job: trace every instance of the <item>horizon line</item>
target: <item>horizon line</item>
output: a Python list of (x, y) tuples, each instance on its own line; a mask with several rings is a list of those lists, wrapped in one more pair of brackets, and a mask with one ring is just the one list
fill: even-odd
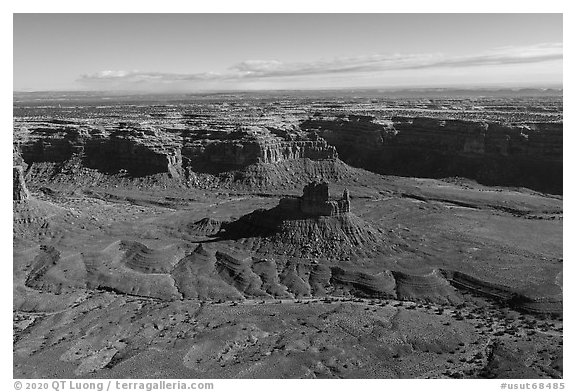
[(515, 85), (465, 85), (443, 86), (429, 86), (419, 87), (415, 86), (373, 87), (337, 87), (305, 88), (257, 89), (218, 89), (196, 90), (135, 90), (131, 89), (121, 90), (111, 89), (107, 90), (103, 89), (95, 90), (70, 89), (30, 90), (23, 89), (19, 90), (13, 90), (13, 94), (20, 93), (102, 93), (131, 94), (135, 95), (140, 94), (194, 94), (217, 93), (265, 92), (274, 92), (289, 91), (291, 92), (304, 91), (387, 91), (394, 92), (399, 91), (464, 90), (523, 90), (528, 89), (551, 90), (563, 90), (563, 84), (551, 83), (549, 84)]

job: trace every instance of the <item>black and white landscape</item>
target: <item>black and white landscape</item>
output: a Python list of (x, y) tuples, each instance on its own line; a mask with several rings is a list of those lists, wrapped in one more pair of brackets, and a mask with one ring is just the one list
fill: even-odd
[[(19, 378), (563, 378), (563, 179), (562, 14), (316, 14), (139, 15), (19, 14), (14, 16), (13, 186), (13, 376)], [(426, 34), (403, 34), (418, 28)]]

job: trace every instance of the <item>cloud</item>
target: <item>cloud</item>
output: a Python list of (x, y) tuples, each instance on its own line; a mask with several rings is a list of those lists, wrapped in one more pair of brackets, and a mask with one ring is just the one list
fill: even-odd
[(130, 71), (115, 71), (109, 70), (80, 76), (79, 82), (87, 83), (122, 83), (131, 84), (154, 83), (168, 84), (185, 81), (232, 81), (278, 79), (296, 77), (317, 77), (334, 75), (361, 74), (381, 74), (388, 71), (451, 68), (485, 67), (501, 65), (516, 65), (540, 63), (553, 60), (561, 60), (563, 56), (562, 43), (547, 43), (520, 47), (503, 47), (472, 55), (458, 56), (450, 56), (439, 53), (423, 54), (382, 54), (342, 58), (319, 61), (291, 63), (284, 63), (274, 60), (249, 60), (233, 65), (225, 72), (212, 72), (181, 74), (173, 73)]

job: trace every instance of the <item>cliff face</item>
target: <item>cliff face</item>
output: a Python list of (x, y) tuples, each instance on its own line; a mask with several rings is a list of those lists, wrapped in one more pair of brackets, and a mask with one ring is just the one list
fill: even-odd
[(174, 129), (154, 127), (136, 123), (116, 123), (101, 127), (80, 123), (45, 122), (28, 124), (27, 132), (19, 135), (17, 143), (24, 161), (33, 166), (41, 164), (43, 172), (49, 171), (52, 175), (73, 175), (81, 169), (91, 169), (101, 174), (134, 178), (161, 175), (183, 182), (198, 175), (218, 175), (230, 171), (244, 169), (252, 165), (271, 164), (302, 160), (323, 161), (335, 161), (337, 157), (336, 149), (321, 138), (295, 129), (280, 130), (263, 127), (244, 127), (233, 130), (215, 130), (178, 128)]
[(342, 154), (341, 149), (345, 154), (350, 150), (354, 150), (359, 145), (363, 145), (367, 150), (378, 149), (382, 147), (387, 139), (394, 136), (396, 132), (391, 121), (382, 121), (376, 122), (373, 117), (352, 115), (345, 116), (341, 116), (331, 117), (315, 116), (300, 125), (303, 130), (315, 131), (330, 144), (337, 147), (338, 153)]
[(141, 176), (164, 172), (169, 172), (171, 166), (179, 164), (177, 144), (169, 141), (157, 132), (120, 126), (116, 128), (102, 129), (77, 125), (60, 127), (59, 124), (50, 123), (37, 127), (33, 127), (27, 137), (18, 144), (25, 163), (32, 164), (41, 162), (62, 164), (72, 159), (78, 159), (84, 167), (97, 170), (106, 174), (127, 173), (133, 176)]
[(280, 200), (279, 208), (284, 215), (307, 216), (313, 217), (324, 216), (339, 216), (350, 212), (350, 201), (348, 191), (345, 191), (341, 199), (330, 200), (329, 195), (328, 182), (316, 182), (314, 181), (305, 186), (301, 197), (297, 198), (285, 198)]
[(113, 174), (121, 172), (137, 177), (162, 173), (168, 173), (174, 177), (178, 177), (181, 169), (182, 160), (179, 145), (175, 142), (162, 137), (158, 133), (145, 134), (133, 131), (116, 130), (106, 137), (94, 138), (87, 138), (81, 151), (83, 164), (88, 168), (92, 168), (107, 174)]
[(377, 121), (371, 117), (342, 116), (338, 117), (315, 117), (302, 123), (302, 128), (317, 133), (337, 148), (340, 158), (349, 164), (384, 174), (407, 176), (440, 178), (454, 176), (468, 177), (489, 185), (520, 186), (557, 194), (562, 194), (562, 123), (510, 124), (428, 118), (393, 117), (389, 122)]
[(455, 154), (484, 154), (486, 134), (488, 128), (488, 124), (482, 122), (478, 122), (454, 120), (444, 120), (425, 118), (409, 118), (397, 117), (392, 119), (394, 127), (398, 132), (396, 136), (391, 142), (400, 147), (409, 147), (413, 146), (419, 148), (425, 147), (428, 150), (432, 150)]
[(25, 183), (24, 176), (24, 171), (26, 167), (26, 164), (18, 152), (17, 149), (13, 149), (13, 201), (18, 202), (25, 201), (29, 199), (30, 195)]
[(30, 195), (25, 183), (24, 178), (23, 170), (22, 166), (13, 166), (13, 201), (18, 202), (25, 201), (29, 199)]
[(272, 132), (266, 128), (254, 127), (244, 127), (238, 131), (229, 133), (198, 131), (186, 131), (181, 134), (183, 140), (182, 149), (182, 154), (191, 170), (199, 172), (218, 172), (236, 169), (258, 163), (268, 163), (272, 164), (290, 160), (307, 159), (316, 160), (337, 159), (336, 149), (324, 140), (314, 136), (310, 136), (298, 130), (288, 133)]

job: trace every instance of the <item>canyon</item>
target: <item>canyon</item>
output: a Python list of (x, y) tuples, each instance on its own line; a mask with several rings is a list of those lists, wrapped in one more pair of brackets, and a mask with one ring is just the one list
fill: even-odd
[(54, 97), (16, 97), (14, 109), (13, 160), (13, 306), (14, 376), (25, 378), (561, 378), (563, 370), (563, 230), (561, 97), (402, 98), (331, 93), (316, 96), (243, 94), (154, 97), (65, 97), (54, 105)]
[[(465, 177), (487, 185), (523, 187), (547, 193), (562, 194), (562, 160), (563, 126), (561, 121), (531, 116), (515, 121), (494, 121), (487, 111), (486, 119), (453, 118), (449, 115), (433, 117), (395, 115), (407, 113), (402, 110), (391, 109), (384, 111), (376, 103), (373, 110), (357, 109), (360, 105), (310, 105), (310, 113), (303, 112), (289, 100), (266, 102), (266, 114), (253, 108), (225, 102), (221, 108), (211, 102), (176, 111), (177, 105), (167, 107), (167, 113), (161, 113), (162, 106), (152, 106), (156, 110), (145, 114), (145, 121), (137, 120), (138, 105), (129, 108), (135, 112), (119, 122), (113, 108), (96, 118), (79, 110), (65, 119), (33, 116), (16, 117), (14, 144), (26, 164), (30, 165), (27, 174), (29, 183), (34, 184), (36, 177), (50, 176), (56, 182), (69, 182), (72, 177), (91, 185), (104, 175), (103, 185), (110, 177), (132, 179), (154, 176), (162, 183), (186, 187), (212, 183), (258, 187), (279, 185), (275, 178), (296, 182), (300, 185), (321, 175), (332, 181), (346, 174), (338, 159), (352, 166), (387, 175), (436, 178)], [(305, 171), (303, 181), (290, 177), (290, 171)], [(536, 105), (529, 100), (530, 109)], [(299, 168), (289, 168), (294, 163)], [(295, 163), (305, 161), (307, 165)]]

